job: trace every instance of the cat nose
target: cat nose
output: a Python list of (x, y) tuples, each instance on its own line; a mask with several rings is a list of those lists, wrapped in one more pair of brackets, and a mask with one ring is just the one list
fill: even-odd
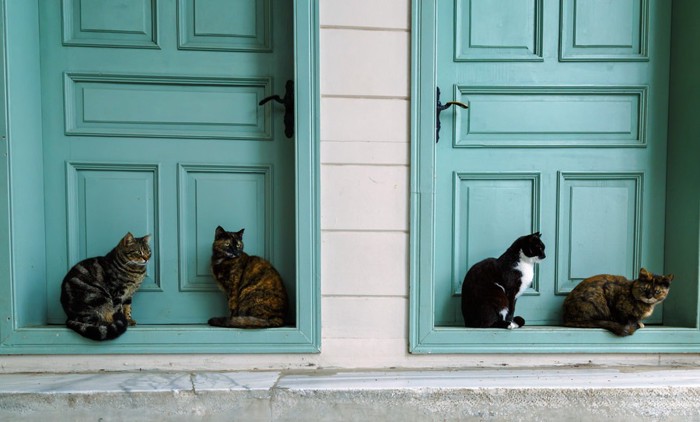
[(545, 253), (543, 252), (540, 256), (539, 258), (541, 259), (545, 259), (546, 257)]

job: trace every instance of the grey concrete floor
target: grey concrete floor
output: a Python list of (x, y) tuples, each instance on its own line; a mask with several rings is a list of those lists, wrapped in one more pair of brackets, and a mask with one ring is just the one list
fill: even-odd
[(665, 420), (700, 421), (700, 369), (672, 367), (617, 368), (485, 369), (463, 369), (431, 371), (323, 371), (179, 372), (135, 372), (72, 374), (0, 374), (0, 420), (85, 421), (156, 421), (160, 420), (255, 421), (460, 421), (482, 420), (525, 421), (648, 421)]

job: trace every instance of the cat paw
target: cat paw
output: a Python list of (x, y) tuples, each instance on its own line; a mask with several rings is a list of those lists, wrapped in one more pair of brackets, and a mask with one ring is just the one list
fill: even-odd
[(640, 321), (638, 322), (637, 323), (638, 328), (645, 328), (645, 325)]
[(211, 318), (208, 320), (208, 324), (212, 326), (223, 327), (227, 327), (228, 325), (228, 318), (226, 317), (213, 317), (215, 318)]
[(627, 324), (619, 330), (615, 331), (615, 334), (622, 337), (628, 336), (634, 334), (637, 328), (636, 325), (628, 324)]
[(128, 324), (129, 326), (133, 326), (137, 325), (137, 321), (133, 319), (128, 319)]
[(520, 328), (520, 327), (521, 326), (514, 322), (511, 322), (506, 328), (510, 330)]

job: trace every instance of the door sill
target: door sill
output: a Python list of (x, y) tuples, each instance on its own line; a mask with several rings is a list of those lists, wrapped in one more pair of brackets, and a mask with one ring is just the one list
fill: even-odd
[(225, 353), (230, 354), (253, 353), (318, 353), (321, 349), (298, 328), (290, 326), (265, 329), (228, 329), (203, 325), (144, 325), (131, 327), (117, 339), (100, 342), (87, 339), (63, 326), (54, 325), (26, 327), (15, 329), (12, 334), (5, 339), (0, 347), (0, 354), (166, 354), (189, 353)]

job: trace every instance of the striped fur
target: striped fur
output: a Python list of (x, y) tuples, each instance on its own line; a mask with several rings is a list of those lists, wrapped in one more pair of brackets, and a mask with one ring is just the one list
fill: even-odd
[(283, 326), (288, 304), (287, 294), (280, 275), (270, 263), (261, 257), (248, 255), (243, 250), (243, 230), (236, 232), (226, 232), (220, 225), (216, 230), (212, 256), (212, 273), (219, 287), (227, 297), (230, 314), (228, 316), (212, 318), (207, 322), (213, 326), (239, 328), (263, 328)]
[(61, 303), (67, 316), (66, 326), (87, 338), (99, 341), (117, 338), (126, 331), (128, 325), (136, 325), (131, 316), (131, 305), (132, 297), (146, 276), (146, 265), (151, 253), (148, 243), (150, 236), (135, 239), (131, 233), (127, 233), (117, 246), (104, 256), (89, 258), (78, 263), (69, 270), (62, 282)]

